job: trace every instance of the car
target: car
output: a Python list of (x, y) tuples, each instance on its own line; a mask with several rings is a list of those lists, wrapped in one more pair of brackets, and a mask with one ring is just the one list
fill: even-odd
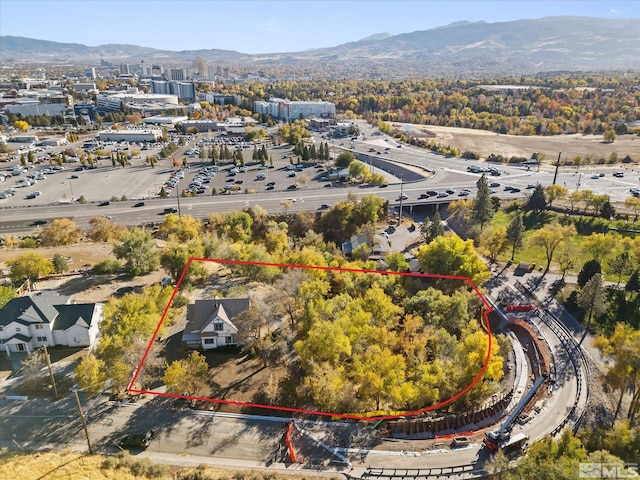
[(425, 199), (430, 197), (427, 193), (423, 193), (419, 195), (420, 200), (421, 199)]
[(98, 206), (106, 206), (110, 205), (110, 201), (103, 201), (99, 203)]
[(30, 193), (24, 198), (27, 199), (34, 199), (38, 196), (33, 192), (31, 193)]
[(119, 448), (135, 448), (144, 449), (148, 447), (155, 434), (155, 430), (150, 430), (146, 432), (141, 434), (128, 435), (122, 438), (118, 444)]
[(596, 173), (595, 173), (591, 175), (591, 178), (594, 179), (598, 179), (600, 178), (600, 174)]
[(299, 184), (297, 183), (295, 183), (290, 185), (286, 188), (292, 190), (294, 189), (297, 189), (299, 186)]
[(449, 194), (450, 195), (456, 194), (454, 193), (456, 192), (452, 189), (446, 189), (445, 192)]
[(448, 197), (449, 195), (448, 193), (444, 192), (440, 192), (437, 194), (437, 198), (441, 198)]
[(258, 167), (257, 170), (266, 170), (267, 167), (263, 165), (262, 165)]
[(166, 209), (165, 207), (163, 212), (166, 214), (173, 213), (177, 213), (178, 211), (179, 210), (175, 207), (167, 207)]
[(71, 174), (70, 179), (77, 179), (79, 178), (78, 175), (72, 175)]
[(513, 190), (514, 187), (508, 185), (504, 187), (504, 191), (508, 191)]
[(519, 188), (512, 188), (511, 191), (511, 193), (516, 193), (521, 192), (521, 189)]
[(469, 191), (463, 190), (458, 193), (458, 196), (467, 196), (471, 193)]
[(143, 201), (139, 202), (138, 202), (133, 205), (133, 207), (141, 207), (145, 205), (145, 202), (141, 202)]
[(76, 171), (83, 171), (84, 169), (84, 167), (80, 166), (81, 167), (77, 167), (73, 170)]
[(500, 183), (496, 182), (491, 182), (488, 187), (495, 188), (500, 186)]
[(380, 183), (379, 188), (387, 188), (388, 186), (388, 184), (381, 184)]
[(268, 190), (273, 190), (275, 188), (274, 185), (267, 185), (265, 189)]
[(613, 175), (615, 177), (621, 178), (624, 177), (624, 172), (620, 171), (616, 171), (618, 172), (614, 172)]
[(399, 196), (397, 200), (408, 200), (409, 197), (408, 196), (403, 194), (404, 195)]
[(434, 190), (427, 190), (426, 193), (428, 196), (434, 196), (438, 195), (438, 192)]
[(275, 186), (276, 182), (275, 181), (271, 181), (266, 184), (268, 186)]
[(288, 173), (288, 177), (294, 177), (296, 176), (296, 172), (294, 171), (292, 171)]
[(323, 210), (325, 209), (329, 209), (331, 207), (327, 204), (322, 204), (319, 208)]
[(245, 166), (243, 166), (238, 169), (239, 172), (246, 173), (248, 170), (249, 169)]
[(34, 226), (45, 225), (49, 223), (49, 221), (47, 220), (41, 219), (33, 222), (33, 224)]
[(402, 148), (402, 145), (397, 145), (396, 149), (397, 148)]
[(294, 198), (287, 198), (286, 200), (291, 202), (294, 203), (296, 202), (296, 199)]

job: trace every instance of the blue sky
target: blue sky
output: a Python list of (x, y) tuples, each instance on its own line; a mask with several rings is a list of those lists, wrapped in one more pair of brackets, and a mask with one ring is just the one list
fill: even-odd
[(373, 34), (385, 32), (397, 34), (429, 29), (461, 20), (495, 22), (563, 15), (590, 16), (604, 18), (640, 18), (640, 0), (598, 1), (594, 0), (554, 1), (517, 0), (491, 1), (360, 0), (324, 1), (300, 0), (280, 1), (148, 0), (113, 0), (109, 1), (87, 0), (0, 0), (0, 33), (52, 41), (80, 43), (91, 46), (109, 43), (124, 43), (170, 50), (203, 49), (215, 48), (250, 53), (275, 53), (326, 47), (359, 40)]

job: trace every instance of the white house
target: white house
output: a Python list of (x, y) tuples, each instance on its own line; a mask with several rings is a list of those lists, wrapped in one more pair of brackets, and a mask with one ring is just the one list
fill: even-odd
[(187, 324), (182, 336), (182, 344), (192, 348), (200, 348), (204, 350), (210, 350), (229, 345), (236, 345), (236, 337), (238, 329), (231, 320), (250, 307), (249, 298), (239, 298), (237, 299), (226, 299), (198, 300), (193, 304), (187, 305)]
[(98, 334), (99, 323), (102, 319), (102, 311), (103, 305), (98, 303), (82, 304), (70, 304), (71, 297), (59, 295), (54, 292), (39, 292), (32, 295), (11, 299), (0, 311), (0, 350), (5, 350), (8, 357), (17, 352), (30, 353), (34, 350), (45, 345), (49, 347), (58, 346), (84, 347), (93, 345)]

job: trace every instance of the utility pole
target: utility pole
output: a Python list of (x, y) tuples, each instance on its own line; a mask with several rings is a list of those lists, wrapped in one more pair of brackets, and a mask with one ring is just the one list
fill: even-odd
[(402, 220), (403, 206), (403, 178), (402, 176), (400, 177), (401, 181), (400, 201), (399, 224), (398, 222), (398, 226), (400, 226)]
[(181, 216), (180, 204), (179, 197), (180, 199), (179, 187), (178, 189), (179, 180), (178, 183), (176, 185), (176, 194), (178, 211), (178, 215), (179, 219)]
[(561, 156), (561, 152), (559, 152), (558, 159), (557, 159), (555, 171), (553, 180), (552, 184), (556, 184), (556, 180), (557, 178), (558, 172)]
[(77, 389), (73, 389), (78, 409), (82, 423), (86, 438), (89, 452), (92, 456), (93, 453), (86, 422), (82, 409)]
[(44, 348), (45, 357), (50, 377), (51, 381), (54, 391), (54, 397), (57, 401), (58, 397), (57, 389), (54, 376), (52, 370), (52, 368), (47, 348), (46, 344), (45, 343)]

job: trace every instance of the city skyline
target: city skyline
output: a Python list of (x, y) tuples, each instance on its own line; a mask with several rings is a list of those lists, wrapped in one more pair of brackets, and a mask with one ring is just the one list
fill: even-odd
[[(247, 54), (293, 52), (335, 46), (344, 43), (358, 41), (375, 34), (388, 33), (393, 35), (431, 29), (462, 21), (493, 23), (550, 16), (587, 16), (603, 18), (640, 18), (640, 3), (626, 0), (610, 1), (448, 1), (398, 1), (394, 2), (330, 1), (307, 1), (294, 3), (282, 1), (128, 1), (75, 1), (3, 0), (0, 4), (0, 30), (3, 34), (66, 43), (77, 43), (89, 46), (109, 44), (129, 44), (173, 51), (207, 49), (231, 50)], [(96, 29), (96, 22), (105, 27)]]

